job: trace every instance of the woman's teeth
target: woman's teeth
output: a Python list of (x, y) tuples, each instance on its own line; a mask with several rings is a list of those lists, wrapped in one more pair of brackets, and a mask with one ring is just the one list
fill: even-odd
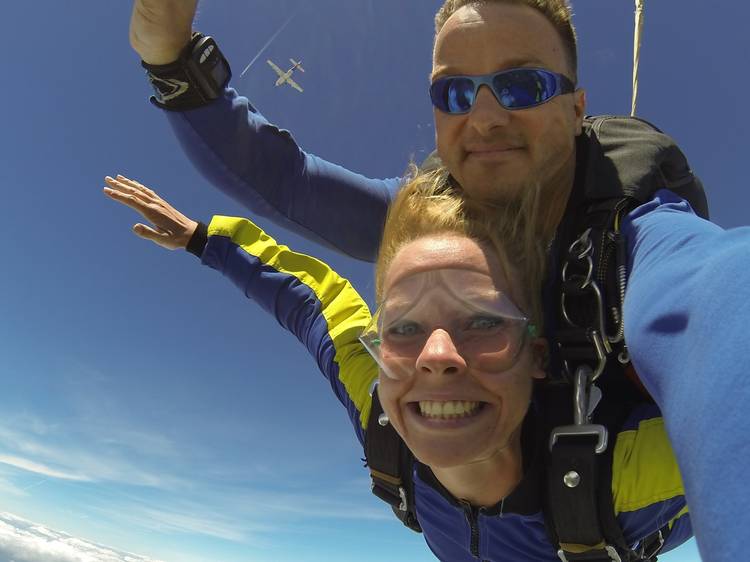
[(428, 401), (419, 401), (419, 409), (422, 416), (431, 418), (448, 419), (456, 419), (473, 415), (480, 406), (481, 402), (459, 401), (448, 401), (444, 402)]

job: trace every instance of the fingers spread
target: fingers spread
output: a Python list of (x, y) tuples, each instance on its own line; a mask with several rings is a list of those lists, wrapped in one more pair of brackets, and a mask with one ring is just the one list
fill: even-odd
[[(148, 194), (143, 192), (143, 190), (126, 183), (107, 176), (105, 181), (109, 187), (103, 190), (108, 195), (117, 200), (130, 206), (136, 210), (141, 211), (141, 207), (146, 205), (152, 202), (152, 198)], [(134, 205), (140, 203), (140, 206)]]
[(118, 174), (116, 180), (121, 182), (137, 190), (150, 195), (155, 196), (156, 194), (154, 191), (137, 181)]
[(134, 233), (140, 237), (148, 239), (166, 248), (173, 249), (185, 246), (185, 242), (195, 229), (195, 223), (180, 213), (160, 197), (157, 193), (136, 181), (118, 174), (116, 178), (105, 176), (106, 186), (103, 192), (109, 197), (131, 208), (154, 225), (137, 224), (133, 228)]
[(124, 176), (118, 174), (116, 179), (137, 190), (153, 197), (158, 197), (156, 193), (152, 190), (146, 186), (135, 180), (130, 179)]
[(142, 214), (144, 214), (144, 210), (148, 203), (137, 197), (136, 194), (126, 192), (111, 188), (105, 187), (103, 190), (106, 195), (115, 200), (128, 206)]
[(118, 174), (115, 179), (115, 180), (135, 189), (141, 189), (144, 187), (139, 182)]
[(156, 197), (156, 193), (141, 184), (133, 180), (124, 177), (118, 174), (117, 178), (105, 177), (105, 182), (113, 189), (134, 195), (144, 201), (150, 201)]

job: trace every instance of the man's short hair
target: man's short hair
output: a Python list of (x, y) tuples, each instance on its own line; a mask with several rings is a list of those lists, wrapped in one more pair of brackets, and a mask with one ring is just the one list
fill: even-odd
[(470, 5), (477, 6), (494, 3), (525, 5), (539, 12), (553, 25), (562, 41), (564, 46), (571, 74), (570, 78), (577, 83), (577, 39), (575, 29), (572, 22), (572, 10), (568, 0), (445, 0), (435, 17), (435, 33), (438, 34), (448, 19), (460, 8)]

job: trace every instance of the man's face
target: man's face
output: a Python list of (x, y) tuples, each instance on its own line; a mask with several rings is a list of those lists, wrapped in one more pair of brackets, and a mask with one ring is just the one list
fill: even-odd
[[(378, 393), (383, 407), (393, 426), (420, 461), (434, 468), (447, 468), (496, 461), (499, 456), (520, 445), (519, 431), (531, 398), (533, 379), (545, 377), (539, 361), (541, 340), (537, 338), (530, 341), (522, 348), (514, 365), (501, 372), (491, 372), (478, 368), (479, 361), (475, 351), (457, 343), (446, 317), (427, 330), (425, 341), (414, 353), (413, 372), (399, 380), (389, 377), (381, 371)], [(414, 274), (444, 269), (467, 271), (478, 278), (476, 283), (509, 295), (518, 294), (519, 290), (514, 274), (506, 275), (496, 256), (486, 246), (463, 236), (434, 235), (418, 239), (404, 246), (395, 256), (387, 272), (384, 285), (385, 293)], [(438, 315), (447, 315), (450, 311), (442, 309), (433, 311)], [(482, 293), (482, 287), (472, 287)]]
[[(544, 194), (560, 185), (560, 189), (568, 190), (572, 184), (575, 165), (575, 136), (580, 134), (585, 102), (584, 91), (557, 96), (547, 103), (527, 109), (507, 110), (500, 105), (488, 87), (481, 86), (472, 109), (468, 114), (450, 115), (435, 109), (436, 140), (438, 153), (444, 163), (469, 196), (481, 200), (507, 201), (516, 198), (525, 186), (540, 182)], [(552, 24), (540, 13), (528, 6), (499, 3), (492, 3), (479, 6), (465, 6), (452, 15), (436, 37), (433, 65), (433, 78), (452, 75), (480, 75), (523, 66), (543, 68), (571, 77), (562, 41)]]

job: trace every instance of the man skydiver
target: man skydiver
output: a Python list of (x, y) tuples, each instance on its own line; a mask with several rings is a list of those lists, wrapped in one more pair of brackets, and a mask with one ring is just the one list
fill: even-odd
[[(634, 365), (662, 411), (683, 475), (698, 543), (705, 560), (737, 560), (743, 555), (741, 536), (750, 519), (745, 509), (750, 493), (742, 468), (750, 455), (742, 404), (750, 398), (742, 364), (733, 355), (748, 348), (743, 337), (745, 321), (750, 317), (750, 302), (734, 302), (735, 290), (750, 282), (748, 247), (733, 236), (705, 225), (703, 238), (658, 258), (630, 248), (630, 277), (624, 309), (626, 338)], [(565, 213), (576, 178), (576, 136), (580, 134), (586, 98), (582, 90), (568, 91), (563, 77), (575, 85), (575, 42), (567, 6), (559, 0), (500, 0), (476, 2), (448, 0), (438, 14), (433, 67), (433, 93), (449, 77), (451, 91), (462, 95), (455, 106), (442, 105), (440, 95), (433, 96), (438, 154), (467, 195), (479, 200), (510, 199), (533, 178), (541, 178), (546, 215), (543, 225), (547, 234), (554, 232)], [(189, 157), (212, 182), (256, 213), (315, 240), (322, 241), (360, 259), (373, 259), (386, 209), (400, 180), (371, 180), (302, 152), (289, 135), (270, 125), (248, 102), (227, 86), (216, 99), (187, 110), (166, 112)], [(130, 41), (155, 77), (169, 69), (190, 41), (195, 0), (135, 0)], [(496, 73), (522, 67), (521, 73), (501, 75), (499, 79), (514, 87), (521, 80), (550, 80), (549, 91), (555, 94), (538, 105), (520, 105), (492, 86)], [(693, 287), (713, 286), (713, 299), (692, 300)], [(647, 213), (660, 204), (651, 202), (634, 213)], [(717, 344), (707, 351), (695, 344), (707, 341)], [(314, 211), (303, 203), (315, 199)], [(179, 108), (163, 102), (165, 109)]]

